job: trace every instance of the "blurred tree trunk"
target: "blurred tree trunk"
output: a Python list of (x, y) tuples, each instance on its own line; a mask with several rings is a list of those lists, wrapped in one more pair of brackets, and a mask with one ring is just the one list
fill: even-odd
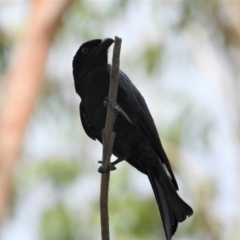
[(58, 28), (61, 22), (62, 17), (68, 8), (72, 0), (45, 1), (33, 0), (28, 20), (28, 25), (25, 33), (18, 45), (18, 50), (7, 72), (0, 118), (0, 221), (2, 221), (7, 208), (11, 187), (11, 183), (14, 167), (19, 157), (23, 138), (26, 127), (43, 84), (45, 64), (48, 54), (50, 48)]

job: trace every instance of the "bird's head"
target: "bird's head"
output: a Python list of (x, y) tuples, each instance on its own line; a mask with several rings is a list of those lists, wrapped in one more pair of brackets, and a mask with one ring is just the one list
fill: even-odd
[(86, 42), (82, 44), (76, 53), (73, 59), (73, 71), (76, 69), (80, 70), (80, 69), (84, 70), (85, 69), (90, 69), (96, 66), (104, 64), (107, 64), (107, 60), (108, 60), (107, 56), (108, 50), (111, 45), (114, 41), (114, 40), (110, 38), (108, 38), (101, 40), (102, 39), (97, 39)]

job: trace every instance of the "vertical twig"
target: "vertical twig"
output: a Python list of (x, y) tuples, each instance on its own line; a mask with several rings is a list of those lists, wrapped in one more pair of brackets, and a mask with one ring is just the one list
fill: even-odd
[[(110, 158), (112, 153), (112, 149), (115, 137), (115, 133), (111, 131), (113, 131), (113, 126), (117, 116), (117, 114), (114, 110), (110, 105), (111, 104), (115, 105), (117, 97), (118, 85), (118, 79), (119, 65), (120, 61), (119, 59), (120, 55), (121, 43), (121, 39), (115, 36), (115, 42), (114, 46), (112, 62), (112, 66), (110, 78), (110, 85), (109, 90), (108, 103), (107, 116), (104, 130), (102, 135), (103, 145), (102, 166), (105, 171), (108, 169), (110, 162)], [(102, 174), (101, 180), (100, 201), (101, 228), (102, 240), (110, 240), (109, 231), (109, 227), (108, 204), (108, 191), (109, 187), (110, 171)]]

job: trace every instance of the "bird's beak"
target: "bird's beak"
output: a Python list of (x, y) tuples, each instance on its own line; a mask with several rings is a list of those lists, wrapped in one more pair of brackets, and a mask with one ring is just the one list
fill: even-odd
[(93, 54), (97, 55), (102, 52), (107, 50), (112, 44), (114, 41), (114, 40), (110, 38), (107, 38), (103, 39), (99, 45), (95, 48), (92, 50), (91, 54)]

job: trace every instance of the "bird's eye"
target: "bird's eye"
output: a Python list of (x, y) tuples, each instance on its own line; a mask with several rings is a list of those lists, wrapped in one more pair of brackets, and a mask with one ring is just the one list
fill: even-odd
[(87, 54), (89, 51), (90, 50), (86, 47), (85, 46), (82, 50), (83, 55), (84, 54)]

